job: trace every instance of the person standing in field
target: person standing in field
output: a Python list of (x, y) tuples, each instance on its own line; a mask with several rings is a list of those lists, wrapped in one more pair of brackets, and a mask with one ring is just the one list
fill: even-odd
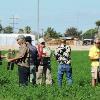
[(38, 48), (39, 60), (40, 63), (38, 67), (38, 71), (36, 75), (37, 78), (36, 81), (37, 84), (42, 84), (43, 83), (52, 85), (50, 84), (52, 84), (51, 71), (51, 62), (50, 58), (51, 56), (51, 52), (50, 48), (46, 46), (45, 41), (43, 38), (40, 38), (39, 41), (39, 43), (37, 47)]
[(2, 59), (1, 50), (0, 53), (0, 65), (2, 65)]
[(0, 51), (0, 65), (2, 65), (2, 59), (5, 58), (7, 57), (4, 55), (2, 55), (2, 51)]
[[(9, 49), (7, 54), (7, 58), (10, 59), (15, 57), (15, 50), (13, 50)], [(8, 70), (13, 70), (14, 66), (14, 62), (8, 62), (7, 69)]]
[(27, 46), (29, 49), (29, 61), (30, 71), (30, 75), (29, 79), (30, 77), (30, 82), (34, 83), (33, 84), (33, 85), (36, 84), (36, 68), (38, 65), (38, 61), (37, 60), (38, 56), (38, 52), (36, 47), (32, 45), (32, 40), (31, 36), (26, 36), (25, 38)]
[(91, 61), (91, 66), (92, 66), (91, 70), (92, 78), (92, 86), (96, 86), (97, 81), (98, 83), (98, 79), (100, 76), (99, 72), (100, 74), (100, 38), (96, 38), (94, 41), (94, 46), (90, 48), (89, 53), (89, 57)]
[(16, 57), (9, 59), (7, 60), (10, 62), (14, 62), (18, 65), (18, 69), (19, 81), (19, 86), (24, 86), (28, 85), (28, 80), (29, 82), (28, 78), (29, 80), (30, 70), (28, 61), (29, 55), (29, 50), (26, 44), (25, 38), (24, 35), (19, 35), (17, 38), (17, 43), (18, 43), (20, 47), (19, 48), (18, 55), (17, 53)]
[(68, 85), (71, 85), (72, 83), (72, 74), (71, 61), (71, 50), (70, 46), (66, 45), (66, 40), (61, 40), (61, 42), (60, 46), (58, 46), (55, 52), (56, 59), (58, 62), (58, 83), (59, 87), (62, 87), (62, 81), (64, 73), (65, 71), (66, 75), (66, 80), (68, 81)]

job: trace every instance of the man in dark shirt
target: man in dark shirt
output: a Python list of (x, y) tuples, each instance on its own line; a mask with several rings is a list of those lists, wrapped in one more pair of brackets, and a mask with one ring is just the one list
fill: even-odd
[(38, 67), (38, 59), (37, 61), (38, 56), (38, 52), (36, 47), (32, 45), (32, 38), (30, 36), (26, 36), (25, 40), (26, 40), (27, 47), (29, 48), (29, 59), (30, 73), (30, 83), (31, 81), (34, 85), (36, 82), (36, 67)]

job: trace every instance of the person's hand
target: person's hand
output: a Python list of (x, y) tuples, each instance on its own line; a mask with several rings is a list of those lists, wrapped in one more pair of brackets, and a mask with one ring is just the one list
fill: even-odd
[(1, 58), (6, 58), (6, 56), (2, 55), (1, 54)]
[(46, 57), (46, 53), (44, 53), (43, 52), (42, 57)]
[(14, 60), (12, 59), (5, 59), (9, 62), (12, 62)]

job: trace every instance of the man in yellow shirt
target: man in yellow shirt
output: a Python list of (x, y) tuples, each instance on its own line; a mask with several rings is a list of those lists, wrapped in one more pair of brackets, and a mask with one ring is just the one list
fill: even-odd
[(96, 86), (97, 81), (98, 77), (98, 69), (100, 65), (99, 62), (100, 64), (99, 60), (100, 56), (100, 38), (96, 38), (94, 42), (94, 46), (90, 48), (89, 52), (89, 56), (91, 61), (91, 66), (92, 66), (91, 70), (92, 78), (92, 86)]

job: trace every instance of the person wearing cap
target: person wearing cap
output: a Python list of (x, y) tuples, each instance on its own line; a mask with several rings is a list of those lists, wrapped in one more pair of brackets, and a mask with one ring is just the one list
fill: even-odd
[(18, 43), (20, 47), (19, 48), (18, 54), (16, 55), (17, 56), (11, 59), (8, 59), (8, 62), (15, 62), (18, 66), (18, 70), (19, 80), (19, 84), (20, 86), (24, 86), (28, 85), (28, 80), (30, 71), (29, 66), (28, 60), (29, 54), (29, 50), (27, 46), (26, 47), (26, 43), (24, 35), (19, 35), (17, 38), (17, 43)]
[(89, 57), (91, 61), (91, 66), (93, 67), (91, 67), (92, 81), (91, 80), (92, 86), (96, 86), (97, 82), (98, 84), (98, 79), (100, 76), (99, 72), (100, 74), (100, 67), (99, 69), (100, 65), (100, 38), (96, 38), (94, 41), (94, 45), (90, 48), (89, 53)]
[(62, 87), (62, 81), (64, 73), (66, 73), (66, 80), (68, 81), (68, 85), (71, 85), (72, 83), (72, 73), (71, 60), (71, 50), (70, 46), (66, 45), (66, 40), (61, 40), (60, 44), (57, 48), (55, 52), (56, 59), (58, 62), (58, 77), (57, 75), (58, 79), (58, 83), (59, 87)]
[(33, 84), (33, 86), (36, 82), (36, 68), (38, 65), (38, 61), (37, 60), (38, 56), (38, 52), (36, 47), (32, 45), (32, 40), (31, 36), (26, 36), (25, 38), (27, 46), (29, 49), (29, 59), (30, 73), (30, 82), (34, 83)]
[[(36, 83), (39, 84), (45, 83), (46, 84), (52, 84), (51, 71), (51, 66), (50, 61), (51, 63), (50, 59), (51, 55), (51, 51), (50, 48), (45, 45), (45, 42), (43, 38), (40, 38), (39, 40), (39, 44), (37, 48), (38, 48), (38, 51), (40, 63), (38, 67), (38, 72), (36, 74)], [(44, 82), (43, 79), (43, 75), (44, 77)]]

